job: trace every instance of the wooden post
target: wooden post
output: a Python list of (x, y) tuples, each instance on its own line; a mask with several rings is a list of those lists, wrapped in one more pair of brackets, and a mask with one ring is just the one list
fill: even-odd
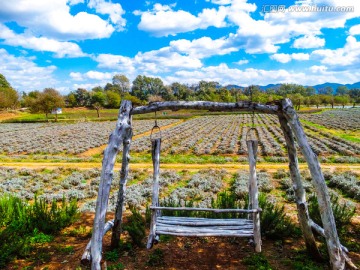
[(105, 219), (108, 203), (108, 199), (113, 178), (113, 170), (117, 154), (126, 134), (131, 130), (130, 115), (132, 107), (131, 102), (126, 100), (122, 100), (120, 108), (116, 128), (110, 136), (109, 143), (104, 152), (98, 195), (96, 203), (96, 209), (93, 228), (93, 232), (91, 240), (91, 257), (92, 259), (91, 270), (101, 270), (100, 266), (102, 250), (102, 242), (103, 240)]
[(278, 115), (281, 126), (286, 142), (288, 152), (289, 162), (289, 167), (291, 179), (293, 184), (293, 188), (295, 193), (296, 202), (298, 213), (298, 218), (300, 225), (304, 238), (307, 250), (310, 255), (316, 259), (320, 259), (321, 255), (318, 250), (314, 236), (311, 228), (311, 224), (306, 199), (306, 193), (302, 183), (300, 174), (296, 147), (291, 128), (289, 126), (285, 117), (281, 114)]
[[(152, 206), (156, 207), (159, 206), (159, 176), (160, 160), (160, 156), (161, 138), (157, 138), (152, 140), (152, 149), (153, 171), (153, 189), (152, 202)], [(157, 218), (159, 214), (159, 210), (155, 209), (151, 209), (151, 219), (150, 232), (147, 244), (148, 249), (152, 248), (153, 245), (156, 240), (156, 224)]]
[[(249, 190), (250, 196), (249, 204), (251, 204), (251, 209), (259, 209), (258, 200), (258, 188), (257, 184), (256, 165), (256, 158), (258, 145), (258, 141), (252, 140), (248, 140), (247, 142), (249, 166), (250, 167)], [(255, 250), (257, 252), (261, 252), (261, 241), (260, 220), (260, 216), (259, 212), (255, 212), (257, 213), (253, 213), (253, 219), (254, 227), (253, 234), (254, 234)]]
[[(126, 131), (123, 143), (123, 150), (122, 165), (120, 173), (119, 188), (116, 209), (115, 213), (114, 226), (112, 231), (111, 248), (115, 248), (119, 247), (121, 233), (122, 231), (122, 219), (125, 196), (127, 179), (129, 169), (129, 165), (130, 155), (129, 155), (132, 137), (133, 133), (131, 128)], [(130, 116), (130, 126), (132, 126), (132, 120)]]
[(345, 269), (345, 257), (342, 250), (338, 236), (334, 217), (331, 205), (329, 193), (321, 169), (320, 165), (316, 156), (313, 152), (307, 140), (306, 136), (290, 99), (284, 99), (282, 102), (282, 108), (284, 115), (292, 129), (302, 153), (307, 162), (312, 178), (312, 182), (314, 186), (318, 199), (321, 217), (324, 228), (331, 266), (333, 270)]
[[(84, 252), (81, 259), (81, 264), (84, 265), (89, 265), (91, 261), (91, 239), (88, 243)], [(114, 220), (110, 220), (105, 224), (104, 229), (104, 236), (114, 225)]]

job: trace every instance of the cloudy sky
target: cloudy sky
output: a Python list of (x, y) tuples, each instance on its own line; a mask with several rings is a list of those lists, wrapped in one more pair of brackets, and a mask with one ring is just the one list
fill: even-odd
[[(211, 80), (226, 84), (247, 85), (251, 84), (294, 83), (313, 85), (327, 82), (350, 83), (360, 81), (360, 0), (316, 0), (312, 1), (266, 0), (175, 0), (169, 1), (107, 0), (0, 0), (0, 71), (18, 91), (41, 90), (46, 87), (53, 87), (65, 94), (80, 87), (91, 88), (111, 81), (114, 74), (124, 74), (132, 80), (139, 74), (160, 77), (167, 84), (174, 82), (195, 83), (201, 80)], [(331, 12), (318, 11), (321, 6)]]

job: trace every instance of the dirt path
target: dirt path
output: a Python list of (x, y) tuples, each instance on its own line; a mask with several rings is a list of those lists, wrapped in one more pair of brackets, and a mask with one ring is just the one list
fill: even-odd
[[(107, 145), (107, 144), (94, 148), (90, 149), (78, 155), (80, 157), (89, 157), (93, 156), (97, 154), (102, 154), (102, 153), (105, 149)], [(150, 136), (151, 132), (151, 130), (150, 130), (143, 133), (133, 136), (132, 140), (135, 140), (142, 137), (146, 136)], [(185, 121), (184, 119), (181, 120), (176, 122), (165, 126), (161, 126), (161, 130), (164, 130), (172, 127), (181, 123)]]
[[(0, 162), (0, 166), (8, 167), (25, 168), (55, 168), (59, 167), (72, 168), (82, 169), (101, 168), (101, 162), (96, 163), (90, 162), (69, 163), (63, 162)], [(161, 163), (161, 169), (171, 169), (179, 171), (184, 170), (195, 171), (203, 169), (226, 169), (227, 171), (234, 172), (238, 170), (248, 170), (248, 164), (231, 163), (221, 164), (208, 163), (204, 164), (194, 164), (172, 163)], [(323, 164), (321, 166), (323, 170), (328, 170), (333, 171), (335, 170), (360, 172), (360, 164)], [(284, 163), (280, 164), (260, 163), (256, 165), (259, 170), (266, 170), (269, 172), (274, 172), (280, 169), (287, 169), (288, 165)], [(130, 163), (130, 169), (152, 169), (152, 163)], [(308, 165), (304, 164), (300, 164), (300, 169), (306, 169)], [(121, 165), (120, 163), (115, 164), (115, 169), (120, 169)]]

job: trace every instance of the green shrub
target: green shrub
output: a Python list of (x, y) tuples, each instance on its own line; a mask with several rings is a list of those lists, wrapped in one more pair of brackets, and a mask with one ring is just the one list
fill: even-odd
[(284, 206), (281, 207), (270, 201), (264, 194), (260, 193), (259, 198), (259, 206), (262, 210), (260, 217), (261, 223), (260, 221), (261, 231), (262, 235), (270, 238), (277, 239), (281, 239), (298, 233), (298, 229), (296, 227), (291, 221), (291, 220), (286, 214)]
[[(348, 203), (343, 203), (339, 202), (339, 197), (331, 193), (330, 197), (331, 205), (333, 212), (338, 232), (341, 234), (346, 232), (347, 228), (351, 223), (351, 219), (354, 217), (356, 210), (355, 206), (353, 206)], [(314, 222), (321, 226), (323, 226), (322, 224), (319, 206), (316, 194), (311, 194), (308, 199), (309, 208), (309, 212), (310, 216)]]
[(139, 212), (134, 208), (131, 209), (132, 214), (129, 218), (124, 228), (129, 234), (134, 244), (140, 247), (143, 247), (144, 245), (143, 241), (145, 237), (145, 220)]
[(264, 253), (256, 253), (254, 254), (253, 254), (243, 260), (244, 264), (247, 265), (249, 270), (272, 270), (272, 269), (267, 259), (263, 254)]
[(120, 262), (114, 265), (111, 265), (107, 266), (107, 270), (121, 270), (125, 269), (125, 266), (121, 263)]
[(115, 250), (105, 252), (105, 259), (108, 261), (112, 262), (116, 262), (119, 258), (119, 250), (115, 249)]
[(149, 256), (149, 258), (147, 262), (147, 265), (152, 266), (159, 266), (163, 265), (164, 261), (164, 254), (162, 250), (158, 248), (157, 247)]
[(28, 204), (13, 196), (8, 195), (0, 197), (0, 249), (0, 268), (6, 267), (4, 266), (15, 257), (21, 257), (28, 256), (33, 253), (45, 243), (50, 242), (53, 238), (51, 234), (55, 234), (65, 227), (73, 223), (78, 217), (78, 209), (76, 201), (68, 203), (64, 198), (60, 206), (54, 201), (50, 204), (46, 204), (44, 200), (35, 198), (34, 204)]

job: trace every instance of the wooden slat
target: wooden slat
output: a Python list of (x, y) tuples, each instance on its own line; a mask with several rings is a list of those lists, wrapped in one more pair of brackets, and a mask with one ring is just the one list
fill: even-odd
[(167, 217), (159, 217), (157, 221), (157, 224), (167, 224), (171, 225), (171, 224), (175, 225), (198, 226), (253, 226), (253, 225), (252, 221), (243, 219), (204, 219), (185, 218), (181, 217), (177, 218)]
[(156, 234), (163, 234), (181, 236), (222, 236), (245, 237), (253, 237), (253, 225), (252, 221), (244, 219), (210, 219), (204, 218), (182, 217), (174, 217), (164, 216), (158, 218), (156, 225)]
[(220, 228), (215, 226), (213, 227), (204, 228), (184, 226), (171, 226), (167, 227), (161, 226), (157, 226), (156, 229), (156, 233), (158, 234), (162, 234), (182, 236), (228, 236), (247, 237), (251, 237), (253, 236), (253, 232), (251, 229), (247, 229), (231, 230)]
[(253, 209), (221, 209), (203, 208), (199, 208), (179, 207), (164, 207), (154, 206), (150, 206), (150, 209), (153, 210), (161, 210), (180, 211), (204, 211), (218, 213), (228, 213), (232, 212), (237, 213), (257, 213), (262, 211), (262, 209), (261, 208)]
[(219, 225), (213, 226), (214, 225), (202, 226), (193, 226), (181, 225), (165, 224), (157, 223), (157, 227), (160, 229), (167, 228), (171, 229), (172, 228), (182, 227), (193, 228), (198, 228), (198, 230), (216, 229), (221, 230), (242, 230), (249, 231), (253, 230), (253, 226), (251, 225), (238, 226), (234, 225), (230, 226), (224, 225), (217, 226)]

